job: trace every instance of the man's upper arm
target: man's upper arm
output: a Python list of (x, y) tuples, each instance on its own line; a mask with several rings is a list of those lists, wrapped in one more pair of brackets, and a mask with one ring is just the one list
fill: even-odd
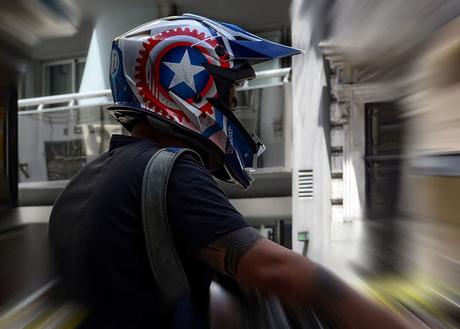
[(195, 256), (197, 251), (220, 239), (229, 233), (249, 225), (242, 215), (234, 208), (207, 169), (205, 168), (189, 154), (185, 154), (175, 162), (168, 185), (167, 196), (167, 210), (170, 227), (178, 248), (189, 256)]
[(220, 239), (211, 243), (197, 252), (197, 257), (214, 269), (233, 278), (237, 278), (240, 260), (261, 240), (261, 237), (257, 230), (249, 226), (231, 232)]
[(250, 287), (265, 290), (281, 279), (284, 281), (288, 280), (293, 267), (299, 269), (306, 264), (311, 264), (304, 258), (281, 246), (261, 237), (257, 231), (249, 225), (239, 212), (235, 210), (210, 174), (205, 168), (190, 157), (182, 157), (175, 163), (168, 187), (167, 198), (167, 210), (173, 234), (180, 247), (190, 256), (195, 256), (212, 268), (229, 276)]
[(257, 230), (252, 227), (246, 227), (234, 231), (198, 251), (197, 257), (214, 269), (241, 282), (254, 288), (261, 288), (265, 281), (270, 284), (277, 280), (276, 277), (283, 269), (289, 260), (292, 259), (293, 252), (269, 240), (262, 237)]
[(258, 232), (251, 226), (232, 232), (198, 251), (197, 257), (202, 261), (214, 269), (233, 278), (248, 288), (257, 289), (264, 293), (277, 295), (282, 300), (305, 300), (312, 285), (316, 265), (304, 257), (269, 240), (260, 236)]

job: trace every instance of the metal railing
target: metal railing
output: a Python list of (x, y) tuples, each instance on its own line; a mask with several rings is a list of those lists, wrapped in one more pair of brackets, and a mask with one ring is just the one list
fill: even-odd
[[(89, 107), (110, 105), (113, 102), (111, 90), (109, 89), (90, 92), (75, 93), (38, 97), (18, 100), (19, 115), (25, 115), (41, 113), (67, 111), (71, 109), (79, 109)], [(256, 77), (250, 81), (246, 81), (244, 85), (238, 88), (239, 91), (258, 89), (280, 86), (289, 82), (291, 70), (291, 68), (283, 68), (267, 70), (256, 72)], [(270, 79), (275, 79), (279, 77), (279, 81), (269, 81), (263, 84), (254, 84), (254, 82), (258, 82)], [(91, 102), (81, 104), (79, 101), (94, 100)], [(35, 109), (27, 110), (20, 110), (29, 107), (35, 107)], [(47, 107), (53, 105), (61, 105), (62, 106)], [(62, 105), (60, 104), (66, 103), (66, 105)]]
[[(106, 89), (98, 91), (82, 93), (75, 93), (38, 97), (18, 100), (19, 115), (34, 114), (38, 112), (43, 113), (64, 111), (75, 108), (80, 108), (111, 105), (112, 101), (111, 89)], [(82, 104), (77, 104), (79, 100), (87, 100), (90, 99), (96, 99), (94, 102)], [(61, 103), (67, 103), (67, 105), (63, 106), (48, 108), (44, 108), (47, 105), (63, 104)], [(22, 108), (26, 108), (28, 107), (37, 107), (33, 110), (21, 110)]]

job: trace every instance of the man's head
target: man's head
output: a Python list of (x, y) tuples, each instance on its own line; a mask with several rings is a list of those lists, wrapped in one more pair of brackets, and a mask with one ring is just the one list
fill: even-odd
[(110, 76), (113, 96), (115, 103), (110, 109), (112, 116), (131, 131), (136, 123), (150, 126), (156, 134), (183, 141), (201, 153), (213, 175), (225, 181), (234, 181), (247, 189), (253, 179), (249, 172), (255, 165), (257, 157), (265, 149), (256, 137), (247, 132), (231, 111), (236, 102), (235, 85), (255, 77), (251, 63), (298, 54), (299, 50), (264, 40), (234, 25), (219, 22), (195, 15), (186, 14), (152, 21), (130, 31), (115, 39), (112, 48)]

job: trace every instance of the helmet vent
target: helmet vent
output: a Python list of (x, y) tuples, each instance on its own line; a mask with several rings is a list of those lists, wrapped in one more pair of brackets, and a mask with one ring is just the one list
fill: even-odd
[(309, 169), (300, 169), (298, 172), (298, 194), (300, 199), (312, 199), (313, 197), (313, 170)]
[(151, 36), (151, 31), (149, 30), (145, 30), (143, 31), (135, 32), (126, 36), (127, 37), (131, 38), (134, 37), (140, 37)]

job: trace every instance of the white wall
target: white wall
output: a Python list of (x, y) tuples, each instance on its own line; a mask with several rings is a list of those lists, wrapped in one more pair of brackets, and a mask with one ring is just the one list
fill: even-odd
[[(292, 119), (293, 138), (292, 147), (293, 181), (293, 251), (302, 252), (304, 247), (303, 243), (297, 241), (297, 232), (302, 231), (309, 231), (310, 237), (308, 256), (313, 259), (320, 261), (326, 249), (329, 238), (329, 229), (331, 213), (330, 169), (327, 142), (329, 137), (327, 113), (329, 114), (328, 95), (322, 57), (318, 48), (318, 44), (323, 37), (325, 6), (328, 1), (316, 2), (301, 0), (294, 0), (291, 7), (292, 21), (292, 46), (306, 50), (305, 54), (294, 57), (292, 65), (293, 108)], [(312, 199), (299, 199), (297, 189), (298, 169), (313, 169), (314, 181), (314, 195)]]

